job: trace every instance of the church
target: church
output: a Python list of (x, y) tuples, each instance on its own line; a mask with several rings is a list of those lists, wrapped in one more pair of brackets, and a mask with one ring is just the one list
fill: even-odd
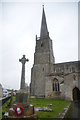
[(36, 44), (34, 56), (34, 62), (33, 66), (31, 70), (31, 78), (30, 89), (30, 93), (32, 96), (41, 97), (57, 99), (62, 99), (69, 100), (78, 99), (79, 95), (80, 85), (80, 61), (74, 61), (59, 63), (56, 64), (55, 62), (55, 58), (53, 53), (53, 49), (52, 42), (51, 38), (50, 38), (47, 26), (45, 13), (44, 9), (44, 5), (43, 7), (42, 20), (41, 26), (40, 37), (37, 37), (36, 35)]

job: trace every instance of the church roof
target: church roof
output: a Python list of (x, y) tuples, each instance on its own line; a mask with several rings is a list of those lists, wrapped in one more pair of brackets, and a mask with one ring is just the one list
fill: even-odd
[(64, 62), (60, 63), (55, 63), (55, 65), (59, 65), (70, 64), (78, 64), (80, 67), (80, 61), (72, 61), (68, 62)]
[(43, 4), (43, 9), (42, 18), (41, 29), (40, 33), (40, 37), (44, 37), (48, 35), (48, 31), (47, 26), (45, 13), (44, 9), (44, 5)]

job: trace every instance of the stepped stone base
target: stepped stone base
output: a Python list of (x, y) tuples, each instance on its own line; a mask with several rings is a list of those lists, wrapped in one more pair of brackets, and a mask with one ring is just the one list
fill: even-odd
[[(37, 120), (37, 118), (36, 114), (33, 114), (33, 105), (30, 105), (28, 102), (28, 93), (24, 90), (19, 90), (16, 95), (16, 100), (15, 104), (12, 105), (8, 112), (8, 116), (5, 116), (6, 120), (11, 119), (9, 120), (14, 119), (18, 120), (27, 119), (27, 120), (30, 119), (28, 120), (34, 119), (32, 120)], [(22, 115), (17, 116), (15, 112), (17, 107), (22, 107), (23, 108), (23, 112)]]
[(4, 120), (37, 120), (37, 115), (35, 114), (30, 116), (19, 117), (13, 116), (5, 117)]
[[(10, 118), (20, 120), (27, 118), (25, 119), (30, 119), (37, 120), (37, 118), (36, 114), (33, 114), (33, 105), (26, 104), (22, 104), (21, 102), (21, 104), (19, 103), (17, 104), (13, 104), (11, 108), (10, 107), (8, 114), (10, 115), (6, 116), (5, 115), (6, 120), (8, 119), (6, 118), (10, 119), (8, 118), (12, 119)], [(24, 112), (23, 115), (19, 116), (16, 116), (15, 111), (15, 110), (17, 106), (22, 106), (24, 108)]]

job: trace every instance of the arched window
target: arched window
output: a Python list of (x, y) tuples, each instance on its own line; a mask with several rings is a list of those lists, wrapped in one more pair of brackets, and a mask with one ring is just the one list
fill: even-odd
[(53, 91), (60, 91), (60, 88), (58, 79), (55, 78), (53, 81)]

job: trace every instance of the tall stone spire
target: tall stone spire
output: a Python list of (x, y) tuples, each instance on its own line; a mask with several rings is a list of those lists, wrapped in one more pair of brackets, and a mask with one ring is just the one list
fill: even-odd
[(42, 18), (41, 29), (40, 33), (40, 37), (44, 37), (48, 35), (48, 31), (47, 26), (45, 13), (44, 9), (44, 5), (43, 4), (43, 9)]

